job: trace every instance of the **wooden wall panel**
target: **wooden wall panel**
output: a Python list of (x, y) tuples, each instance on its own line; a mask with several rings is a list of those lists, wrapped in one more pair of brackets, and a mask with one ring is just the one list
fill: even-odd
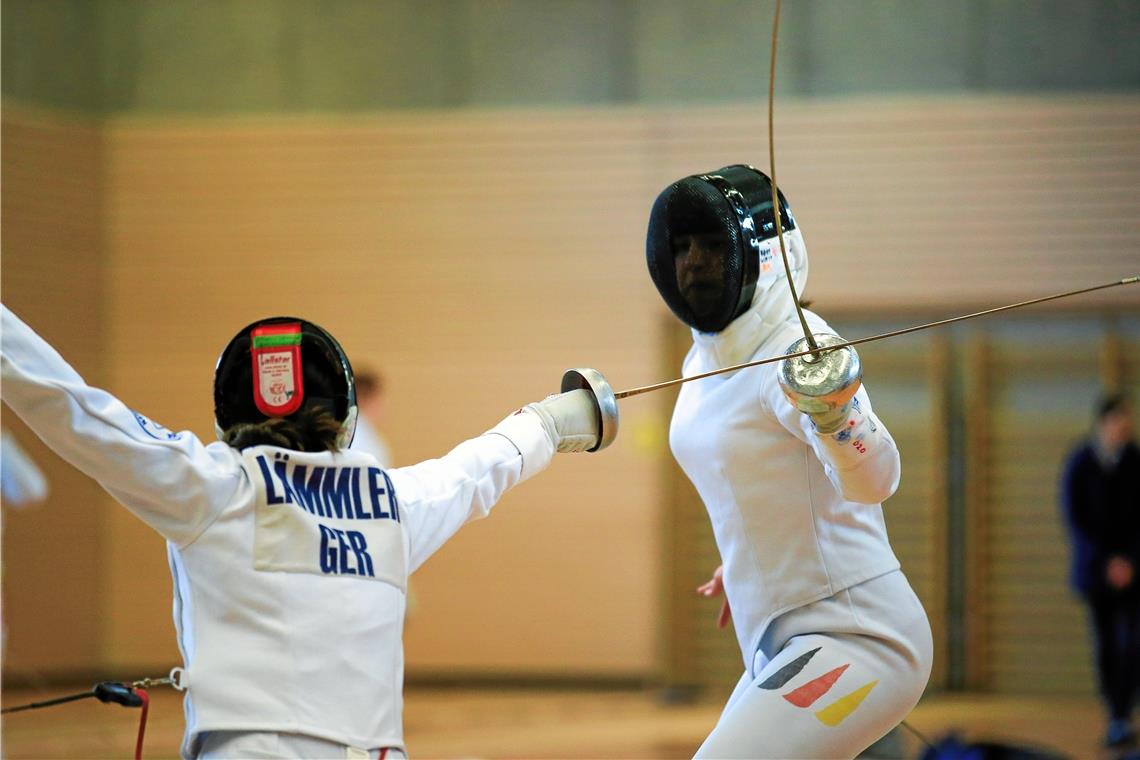
[[(70, 192), (36, 206), (39, 178), (15, 193), (11, 175), (30, 152), (7, 149), (18, 124), (5, 114), (5, 291), (66, 259), (71, 270), (28, 300), (70, 330), (99, 335), (104, 360), (96, 375), (129, 404), (173, 427), (211, 436), (210, 383), (216, 354), (239, 325), (268, 313), (303, 313), (338, 334), (357, 362), (382, 368), (391, 386), (388, 432), (398, 464), (423, 460), (488, 427), (516, 406), (555, 390), (563, 368), (597, 366), (620, 388), (660, 379), (662, 306), (644, 270), (643, 243), (647, 212), (658, 190), (682, 175), (741, 161), (764, 166), (764, 109), (755, 108), (436, 111), (339, 118), (111, 119), (81, 139), (66, 131), (37, 149), (47, 162), (94, 145), (82, 172), (43, 171)], [(985, 305), (1129, 274), (1140, 237), (1133, 194), (1140, 174), (1140, 98), (978, 98), (785, 101), (776, 108), (781, 178), (812, 252), (811, 296), (825, 313), (872, 313)], [(623, 436), (603, 454), (558, 459), (549, 473), (509, 495), (489, 522), (465, 530), (413, 579), (416, 601), (408, 628), (408, 669), (415, 673), (590, 673), (644, 675), (656, 664), (663, 441), (661, 406), (648, 396), (623, 403)], [(162, 542), (127, 512), (113, 508), (98, 528), (102, 660), (122, 668), (167, 666), (176, 657), (169, 617), (170, 591)], [(59, 259), (20, 255), (12, 247), (22, 233), (54, 245)], [(1135, 304), (1134, 293), (1121, 289), (1081, 301), (1090, 308)], [(27, 234), (11, 221), (17, 212), (28, 216)]]
[(1092, 659), (1085, 610), (1068, 586), (1070, 547), (1059, 503), (1059, 482), (1066, 455), (1090, 427), (1091, 406), (1104, 384), (1097, 357), (1101, 342), (1100, 324), (1089, 320), (1074, 320), (1066, 324), (1037, 325), (1005, 324), (989, 338), (987, 403), (974, 423), (983, 431), (987, 456), (973, 474), (985, 482), (985, 500), (979, 519), (985, 521), (980, 559), (984, 564), (984, 581), (976, 590), (981, 605), (974, 608), (984, 645), (977, 654), (982, 660), (980, 686), (993, 691), (1019, 693), (1088, 693), (1093, 690)]
[[(96, 123), (53, 114), (6, 107), (0, 123), (3, 227), (2, 294), (4, 303), (45, 337), (84, 375), (96, 382), (106, 375), (108, 359), (101, 350), (103, 333), (100, 250), (102, 139)], [(5, 682), (15, 685), (37, 684), (77, 670), (89, 672), (99, 667), (101, 598), (102, 521), (110, 508), (110, 500), (95, 483), (58, 458), (5, 407), (2, 422), (47, 476), (50, 492), (44, 503), (21, 509), (3, 505), (3, 619), (6, 633), (3, 657)]]
[[(806, 294), (822, 307), (873, 310), (931, 307), (953, 312), (962, 307), (997, 304), (1135, 274), (1140, 232), (1135, 190), (1140, 182), (1140, 97), (1106, 97), (873, 98), (776, 103), (777, 177), (802, 228), (811, 256), (812, 278)], [(671, 112), (661, 118), (660, 153), (650, 172), (660, 186), (680, 175), (742, 162), (768, 167), (766, 109), (727, 109)], [(1107, 306), (1138, 303), (1136, 288), (1111, 291), (1082, 302)]]

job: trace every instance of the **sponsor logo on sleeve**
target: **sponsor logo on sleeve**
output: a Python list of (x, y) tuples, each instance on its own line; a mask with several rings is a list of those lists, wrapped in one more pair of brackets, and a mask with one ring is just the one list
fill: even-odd
[(174, 441), (179, 440), (183, 437), (183, 433), (178, 433), (171, 431), (160, 424), (153, 421), (141, 414), (132, 410), (133, 415), (140, 428), (149, 436), (157, 440), (164, 441)]

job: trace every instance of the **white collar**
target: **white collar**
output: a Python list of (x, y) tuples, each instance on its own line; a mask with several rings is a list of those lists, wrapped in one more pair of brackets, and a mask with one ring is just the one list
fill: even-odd
[(704, 370), (717, 369), (745, 362), (752, 358), (763, 343), (785, 322), (795, 313), (790, 291), (783, 280), (772, 284), (765, 293), (754, 297), (752, 306), (718, 333), (703, 333), (693, 329), (694, 344)]

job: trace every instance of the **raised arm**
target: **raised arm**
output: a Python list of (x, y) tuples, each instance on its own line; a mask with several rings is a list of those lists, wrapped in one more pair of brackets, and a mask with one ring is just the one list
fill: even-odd
[(555, 452), (581, 451), (595, 444), (600, 433), (592, 401), (585, 390), (574, 390), (525, 407), (509, 416), (485, 434), (460, 444), (443, 457), (389, 471), (410, 539), (410, 571), (415, 570), (466, 522), (484, 517), (508, 489), (540, 472), (548, 466)]
[(46, 342), (4, 306), (1, 319), (2, 400), (57, 454), (99, 483), (120, 502), (167, 539), (181, 545), (189, 543), (217, 516), (245, 481), (237, 455), (223, 443), (205, 446), (191, 432), (172, 432), (133, 411), (108, 392), (87, 385), (79, 374)]
[(762, 401), (786, 429), (809, 445), (824, 466), (828, 478), (846, 500), (866, 504), (881, 503), (895, 492), (901, 476), (901, 464), (897, 446), (885, 426), (874, 414), (866, 388), (861, 386), (845, 406), (834, 411), (815, 415), (803, 412), (795, 406), (782, 389), (776, 372), (769, 372), (762, 388)]

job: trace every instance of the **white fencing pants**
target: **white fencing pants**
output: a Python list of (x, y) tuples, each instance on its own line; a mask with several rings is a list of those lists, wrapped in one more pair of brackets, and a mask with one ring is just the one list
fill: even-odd
[(364, 750), (351, 747), (327, 740), (302, 734), (271, 732), (213, 731), (202, 734), (198, 741), (200, 747), (195, 757), (201, 760), (250, 760), (259, 758), (319, 760), (406, 760), (406, 754), (398, 748)]
[(902, 572), (894, 571), (781, 615), (772, 622), (763, 637), (751, 670), (743, 675), (712, 732), (696, 753), (696, 758), (853, 758), (900, 723), (918, 702), (928, 681), (932, 660), (932, 638), (926, 614)]

